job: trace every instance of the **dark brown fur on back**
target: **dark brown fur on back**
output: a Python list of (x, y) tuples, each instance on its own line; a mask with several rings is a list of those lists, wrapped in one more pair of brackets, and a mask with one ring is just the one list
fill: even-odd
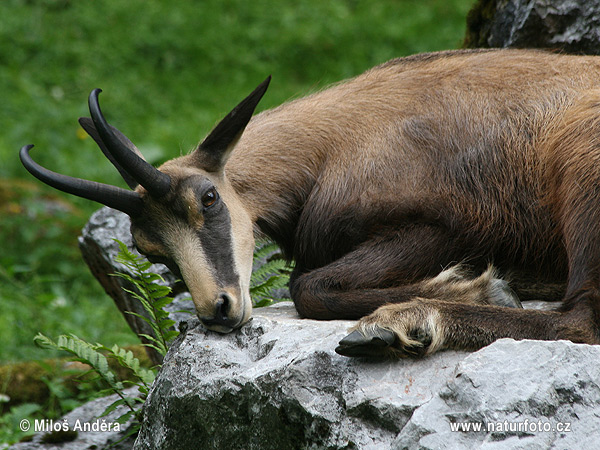
[[(447, 258), (484, 263), (491, 259), (507, 268), (516, 265), (553, 277), (555, 271), (564, 274), (566, 263), (556, 231), (556, 221), (542, 198), (547, 181), (540, 149), (555, 120), (586, 90), (592, 87), (600, 70), (597, 62), (536, 52), (510, 51), (460, 51), (394, 60), (346, 83), (262, 114), (253, 120), (232, 157), (228, 172), (239, 192), (260, 206), (263, 199), (273, 202), (260, 211), (258, 219), (266, 231), (279, 237), (280, 243), (296, 261), (310, 270), (335, 260), (361, 243), (382, 234), (387, 230), (421, 225), (439, 228), (457, 240), (458, 254)], [(264, 180), (248, 174), (262, 164)], [(549, 61), (556, 61), (556, 71), (548, 71)], [(269, 147), (277, 148), (284, 147), (271, 156)], [(537, 260), (534, 268), (528, 263)]]

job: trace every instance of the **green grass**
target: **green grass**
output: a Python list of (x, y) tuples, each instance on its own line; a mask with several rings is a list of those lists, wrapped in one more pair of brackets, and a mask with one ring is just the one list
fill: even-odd
[(91, 341), (124, 345), (135, 341), (115, 307), (88, 272), (77, 250), (76, 236), (97, 205), (54, 192), (32, 180), (19, 163), (16, 152), (23, 144), (34, 143), (33, 157), (44, 165), (64, 173), (124, 186), (121, 180), (90, 139), (83, 137), (75, 119), (87, 113), (87, 95), (95, 86), (103, 89), (100, 100), (108, 119), (136, 143), (151, 162), (157, 163), (190, 150), (224, 114), (270, 73), (274, 79), (259, 109), (271, 107), (362, 71), (394, 57), (421, 52), (460, 47), (463, 36), (465, 19), (472, 0), (346, 0), (281, 2), (273, 0), (183, 0), (176, 2), (149, 0), (110, 1), (104, 0), (1, 0), (0, 7), (0, 240), (2, 247), (0, 254), (0, 362), (49, 356), (33, 347), (32, 340), (38, 331), (51, 336), (71, 332)]

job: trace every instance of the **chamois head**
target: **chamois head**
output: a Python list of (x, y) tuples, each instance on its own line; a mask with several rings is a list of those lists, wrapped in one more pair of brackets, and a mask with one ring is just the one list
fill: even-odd
[(80, 118), (79, 123), (95, 141), (133, 191), (55, 173), (38, 165), (29, 154), (32, 144), (21, 148), (20, 157), (23, 164), (30, 173), (43, 182), (59, 190), (104, 204), (128, 214), (131, 219), (131, 231), (135, 245), (150, 261), (164, 263), (184, 280), (192, 296), (198, 316), (207, 328), (221, 332), (228, 332), (240, 326), (251, 317), (251, 304), (249, 288), (254, 242), (251, 219), (225, 176), (224, 166), (269, 84), (270, 76), (227, 115), (191, 154), (168, 161), (157, 169), (146, 162), (137, 148), (118, 130), (107, 123), (100, 109), (98, 99), (99, 89), (92, 91), (89, 97), (90, 118)]

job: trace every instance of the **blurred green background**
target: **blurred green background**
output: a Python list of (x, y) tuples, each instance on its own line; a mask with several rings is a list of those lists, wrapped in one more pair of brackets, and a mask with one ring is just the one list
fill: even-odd
[(101, 103), (108, 119), (134, 141), (151, 162), (157, 163), (189, 151), (225, 113), (271, 73), (274, 81), (258, 109), (268, 108), (354, 75), (396, 56), (461, 47), (467, 14), (473, 0), (302, 0), (291, 2), (272, 0), (181, 0), (174, 2), (151, 0), (1, 0), (0, 5), (0, 325), (0, 363), (48, 357), (47, 353), (33, 347), (32, 338), (39, 330), (50, 337), (69, 332), (91, 341), (125, 344), (137, 342), (109, 298), (91, 276), (77, 251), (78, 232), (98, 205), (61, 194), (35, 181), (22, 167), (16, 154), (23, 144), (34, 143), (33, 157), (45, 166), (67, 174), (124, 186), (114, 169), (79, 128), (76, 118), (87, 114), (87, 96), (92, 88), (102, 87)]

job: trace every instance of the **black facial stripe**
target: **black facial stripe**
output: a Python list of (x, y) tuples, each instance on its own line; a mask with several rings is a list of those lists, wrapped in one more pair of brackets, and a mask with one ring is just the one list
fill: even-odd
[(206, 258), (213, 269), (216, 280), (219, 287), (234, 286), (239, 286), (239, 275), (236, 270), (234, 257), (231, 218), (227, 207), (223, 201), (204, 212), (204, 223), (200, 230), (197, 231)]

